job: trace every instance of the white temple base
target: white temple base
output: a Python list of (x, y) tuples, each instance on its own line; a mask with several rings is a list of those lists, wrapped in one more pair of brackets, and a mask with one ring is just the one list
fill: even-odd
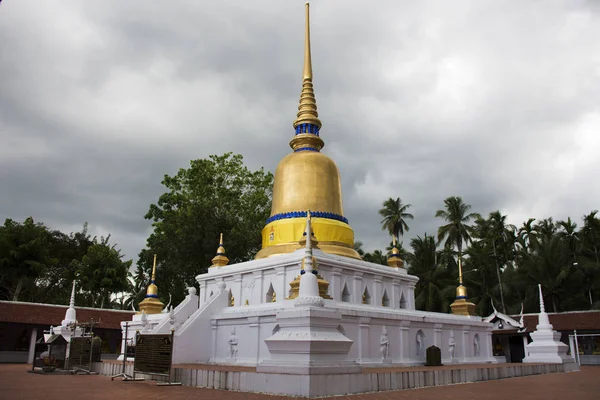
[(533, 341), (526, 346), (527, 355), (523, 360), (524, 363), (570, 363), (575, 361), (571, 356), (567, 355), (568, 346), (560, 341), (561, 333), (554, 331), (535, 331), (530, 334)]

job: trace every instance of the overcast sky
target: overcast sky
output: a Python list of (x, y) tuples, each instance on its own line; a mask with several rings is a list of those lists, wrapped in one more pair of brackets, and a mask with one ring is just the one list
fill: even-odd
[[(323, 152), (336, 160), (342, 179), (345, 215), (367, 250), (385, 247), (389, 242), (377, 212), (385, 198), (401, 197), (415, 217), (404, 243), (415, 235), (435, 232), (440, 224), (433, 216), (448, 196), (459, 195), (482, 215), (498, 209), (518, 226), (529, 217), (581, 220), (582, 215), (600, 207), (600, 1), (383, 1), (315, 0), (311, 5), (314, 83), (325, 145)], [(303, 56), (304, 0), (155, 1), (5, 0), (0, 5), (0, 217), (21, 220), (30, 215), (54, 229), (77, 232), (87, 220), (92, 234), (109, 234), (128, 257), (136, 260), (152, 227), (143, 216), (164, 190), (160, 183), (164, 174), (173, 174), (192, 160), (230, 151), (243, 154), (248, 167), (273, 170), (289, 149), (300, 90)]]

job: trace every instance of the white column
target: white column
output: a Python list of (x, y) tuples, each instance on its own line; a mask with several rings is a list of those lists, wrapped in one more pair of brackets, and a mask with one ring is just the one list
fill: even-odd
[(358, 358), (361, 363), (367, 361), (369, 358), (369, 339), (370, 321), (369, 317), (359, 318), (358, 346), (359, 346)]
[(401, 291), (400, 285), (398, 281), (394, 280), (392, 284), (393, 289), (390, 298), (391, 303), (391, 308), (398, 309), (400, 308)]
[(249, 327), (253, 329), (251, 329), (251, 334), (254, 335), (255, 342), (256, 348), (257, 349), (255, 353), (256, 354), (256, 358), (255, 361), (257, 366), (260, 361), (260, 358), (261, 354), (260, 355), (261, 346), (260, 329), (259, 318), (257, 317), (248, 317)]
[[(273, 284), (276, 295), (276, 302), (280, 302), (284, 300), (288, 295), (287, 291), (288, 283), (286, 280), (286, 274), (284, 269), (277, 272), (276, 275), (276, 281), (274, 285)], [(264, 293), (263, 296), (264, 298)]]
[(33, 363), (35, 355), (35, 347), (37, 336), (37, 328), (33, 327), (32, 330), (30, 338), (29, 350), (28, 357), (28, 363), (31, 364)]
[(443, 343), (442, 342), (442, 325), (440, 324), (434, 324), (433, 327), (433, 345), (439, 348), (442, 352), (446, 349), (443, 348), (445, 347)]
[(362, 281), (363, 273), (361, 272), (355, 272), (353, 278), (354, 282), (352, 291), (352, 295), (353, 303), (358, 304), (362, 304), (362, 296), (363, 292), (362, 287)]
[(372, 305), (377, 306), (382, 306), (382, 298), (383, 294), (382, 285), (382, 276), (380, 276), (376, 275), (375, 277), (374, 275), (374, 281), (372, 297)]
[(242, 298), (243, 294), (242, 275), (237, 273), (234, 277), (234, 287), (231, 288), (232, 292), (232, 296), (233, 295), (235, 300), (234, 301), (235, 306), (239, 306), (243, 305), (244, 300)]
[(410, 321), (400, 321), (400, 346), (399, 344), (400, 351), (400, 362), (407, 362), (410, 358), (410, 349), (409, 342), (410, 344), (409, 331)]
[(468, 361), (469, 355), (470, 346), (469, 337), (469, 332), (470, 328), (467, 326), (463, 326), (462, 329), (462, 350), (463, 360), (464, 362)]
[(342, 301), (342, 294), (341, 277), (342, 269), (333, 267), (332, 270), (332, 278), (330, 284), (330, 289), (331, 287), (330, 294), (334, 301)]

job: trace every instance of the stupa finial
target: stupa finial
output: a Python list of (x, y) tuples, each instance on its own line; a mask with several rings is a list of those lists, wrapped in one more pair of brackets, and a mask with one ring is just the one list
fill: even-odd
[(397, 244), (396, 236), (392, 234), (392, 246), (391, 253), (388, 257), (387, 262), (388, 266), (392, 267), (393, 268), (403, 268), (404, 266), (404, 261), (401, 259), (399, 250)]
[(156, 265), (157, 255), (155, 254), (154, 253), (153, 266), (151, 279), (151, 283), (154, 283), (156, 278)]
[(540, 311), (541, 313), (545, 313), (545, 307), (543, 297), (542, 289), (541, 284), (538, 284), (539, 293), (540, 305)]
[(154, 254), (153, 266), (152, 271), (151, 280), (149, 285), (147, 289), (147, 293), (143, 301), (139, 303), (139, 308), (140, 312), (144, 312), (147, 314), (154, 314), (161, 313), (164, 305), (159, 299), (158, 292), (158, 288), (156, 284), (156, 268), (157, 256), (158, 255)]
[(297, 117), (293, 124), (297, 136), (290, 142), (290, 146), (295, 150), (310, 148), (314, 151), (318, 151), (324, 146), (324, 142), (319, 138), (319, 131), (322, 125), (318, 115), (312, 80), (313, 80), (311, 52), (310, 37), (310, 27), (309, 4), (307, 1), (305, 8), (305, 35), (304, 58), (302, 89), (298, 109)]
[(312, 272), (314, 268), (313, 263), (312, 242), (311, 219), (311, 215), (309, 210), (307, 210), (306, 227), (305, 231), (306, 239), (305, 250), (305, 254), (302, 262), (302, 266), (303, 274), (305, 271)]
[(216, 256), (211, 260), (213, 264), (212, 267), (219, 267), (223, 266), (228, 265), (229, 261), (228, 257), (226, 257), (225, 252), (225, 250), (223, 242), (223, 233), (220, 233), (219, 245)]
[(75, 290), (76, 282), (77, 281), (73, 280), (72, 288), (72, 292), (71, 294), (69, 307), (72, 308), (74, 308), (75, 304)]

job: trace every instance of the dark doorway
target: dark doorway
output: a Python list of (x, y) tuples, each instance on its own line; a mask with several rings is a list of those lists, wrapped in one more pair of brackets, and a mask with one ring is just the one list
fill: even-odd
[(511, 336), (509, 339), (510, 353), (511, 363), (521, 363), (525, 355), (525, 350), (523, 344), (523, 338), (520, 336)]

